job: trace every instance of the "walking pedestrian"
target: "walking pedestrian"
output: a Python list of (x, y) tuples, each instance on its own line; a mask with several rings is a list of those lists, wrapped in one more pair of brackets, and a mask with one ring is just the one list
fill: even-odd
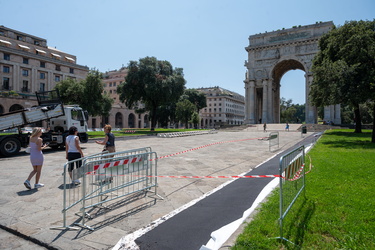
[(263, 127), (264, 128), (264, 132), (267, 132), (267, 125), (265, 121)]
[[(85, 156), (84, 155), (80, 145), (79, 137), (77, 136), (78, 132), (78, 131), (77, 127), (73, 126), (69, 128), (69, 134), (66, 138), (65, 144), (66, 150), (66, 158), (69, 162), (70, 161), (76, 160), (81, 158)], [(72, 162), (71, 164), (70, 162), (68, 169), (69, 175), (72, 180), (72, 184), (79, 185), (81, 182), (77, 177), (74, 181), (73, 178), (72, 174), (74, 167), (74, 162)], [(82, 160), (79, 160), (75, 162), (76, 169), (80, 168), (82, 164)]]
[(44, 160), (44, 156), (42, 152), (42, 150), (46, 148), (48, 144), (43, 145), (43, 140), (40, 136), (42, 135), (42, 129), (38, 127), (34, 128), (33, 129), (29, 140), (30, 154), (30, 160), (33, 168), (24, 184), (27, 189), (31, 189), (31, 184), (30, 182), (34, 175), (36, 175), (34, 188), (39, 188), (44, 187), (44, 184), (40, 183), (39, 182), (41, 174), (41, 172)]
[(285, 131), (289, 131), (289, 125), (290, 124), (286, 123)]

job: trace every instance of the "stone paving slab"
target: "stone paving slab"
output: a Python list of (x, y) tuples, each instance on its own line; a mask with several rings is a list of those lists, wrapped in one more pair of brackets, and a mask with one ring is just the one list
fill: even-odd
[[(51, 230), (50, 228), (62, 226), (62, 211), (63, 191), (61, 187), (63, 180), (62, 174), (65, 161), (65, 150), (56, 150), (48, 149), (44, 151), (45, 160), (40, 181), (45, 184), (44, 188), (28, 190), (22, 185), (32, 168), (29, 159), (29, 155), (23, 152), (14, 157), (0, 158), (0, 168), (2, 169), (0, 202), (1, 206), (0, 217), (0, 226), (17, 231), (20, 234), (44, 243), (52, 249), (111, 249), (124, 236), (132, 233), (193, 200), (198, 198), (231, 179), (192, 179), (158, 178), (158, 193), (164, 200), (156, 199), (146, 196), (131, 200), (124, 200), (111, 204), (113, 210), (93, 209), (94, 219), (87, 222), (95, 228), (94, 232), (83, 228), (77, 231), (69, 230)], [(116, 145), (117, 151), (146, 147), (150, 147), (160, 156), (168, 156), (158, 160), (158, 175), (170, 175), (219, 176), (238, 175), (247, 172), (277, 153), (269, 151), (269, 142), (260, 138), (269, 136), (269, 132), (244, 130), (237, 132), (230, 132), (220, 131), (215, 134), (211, 134), (172, 138), (162, 138), (154, 136), (147, 136), (129, 139), (116, 138)], [(301, 133), (293, 131), (287, 132), (279, 130), (280, 144), (279, 149), (287, 148), (302, 140)], [(6, 238), (1, 230), (1, 249), (28, 248), (29, 242), (20, 243), (21, 239), (17, 236)], [(85, 156), (100, 152), (102, 147), (91, 141), (82, 145)], [(67, 218), (68, 224), (79, 221), (79, 217), (74, 215)], [(178, 152), (184, 153), (169, 156)], [(34, 244), (36, 250), (40, 246)], [(34, 178), (31, 183), (34, 184)]]

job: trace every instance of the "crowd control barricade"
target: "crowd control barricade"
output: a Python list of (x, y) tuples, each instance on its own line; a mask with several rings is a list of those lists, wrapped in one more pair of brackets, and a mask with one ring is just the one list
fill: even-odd
[(283, 240), (293, 243), (284, 237), (283, 230), (283, 221), (297, 199), (300, 195), (305, 189), (305, 157), (304, 146), (302, 146), (289, 153), (284, 155), (280, 158), (279, 172), (280, 176), (280, 192), (279, 211), (280, 215), (279, 219), (280, 233), (280, 237), (276, 238)]
[[(60, 230), (70, 229), (79, 230), (74, 226), (67, 226), (67, 213), (70, 212), (81, 217), (81, 223), (76, 225), (90, 229), (85, 223), (86, 209), (103, 204), (136, 192), (149, 191), (153, 188), (156, 195), (157, 175), (156, 171), (157, 167), (157, 156), (155, 152), (152, 152), (150, 147), (112, 153), (104, 152), (67, 162), (64, 166), (62, 190), (63, 188), (63, 226), (50, 229), (62, 229)], [(67, 169), (71, 163), (75, 164), (80, 161), (82, 162), (81, 168), (74, 168), (70, 174)], [(73, 184), (72, 180), (78, 181)]]
[(275, 146), (279, 147), (279, 132), (271, 132), (269, 135), (269, 151), (271, 151), (272, 147)]

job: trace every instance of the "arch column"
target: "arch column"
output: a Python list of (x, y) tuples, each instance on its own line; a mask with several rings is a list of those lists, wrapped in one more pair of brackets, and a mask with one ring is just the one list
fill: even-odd
[(274, 112), (273, 105), (273, 97), (272, 99), (273, 94), (272, 91), (273, 79), (269, 79), (268, 82), (267, 103), (268, 109), (268, 113), (267, 122), (269, 123), (273, 123), (274, 121), (273, 116)]
[(245, 108), (245, 112), (246, 116), (245, 121), (246, 124), (255, 124), (255, 82), (254, 80), (250, 80), (247, 84), (246, 82), (245, 92), (246, 98)]
[(341, 124), (341, 106), (340, 104), (336, 104), (335, 107), (335, 116), (334, 123), (337, 124)]
[(268, 123), (268, 109), (267, 111), (268, 105), (268, 81), (265, 79), (264, 78), (262, 82), (263, 84), (263, 88), (262, 109), (262, 123)]
[(306, 123), (313, 124), (317, 123), (317, 116), (316, 107), (312, 106), (312, 105), (309, 99), (309, 95), (310, 87), (312, 83), (313, 79), (313, 76), (311, 75), (305, 74), (305, 90), (306, 94), (305, 99), (306, 97), (306, 102), (305, 119)]

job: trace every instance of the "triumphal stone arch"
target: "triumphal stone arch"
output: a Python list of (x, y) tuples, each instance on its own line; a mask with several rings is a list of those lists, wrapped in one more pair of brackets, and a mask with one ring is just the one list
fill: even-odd
[[(287, 71), (292, 70), (299, 69), (305, 72), (305, 93), (301, 93), (301, 95), (305, 94), (306, 106), (306, 123), (317, 123), (317, 108), (312, 106), (308, 98), (310, 86), (313, 79), (313, 75), (311, 71), (312, 61), (315, 55), (319, 51), (318, 44), (319, 38), (333, 27), (333, 22), (323, 22), (312, 25), (302, 26), (249, 36), (249, 46), (245, 48), (248, 53), (248, 60), (244, 62), (247, 69), (245, 83), (245, 124), (265, 123), (280, 123), (280, 82), (282, 77)], [(340, 105), (332, 105), (324, 108), (324, 120), (333, 122), (337, 124), (341, 124), (340, 111)]]

